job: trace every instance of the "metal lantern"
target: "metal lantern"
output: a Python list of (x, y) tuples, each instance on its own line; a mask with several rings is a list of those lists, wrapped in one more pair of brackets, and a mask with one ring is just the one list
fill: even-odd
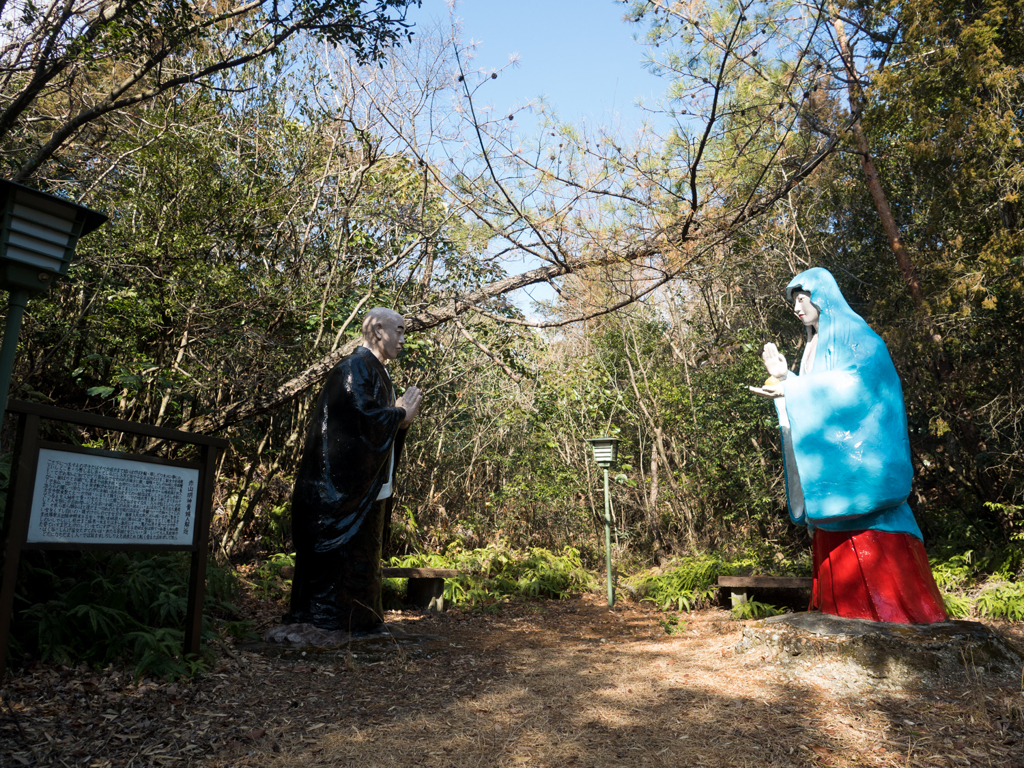
[(592, 438), (586, 440), (592, 445), (595, 463), (600, 467), (608, 469), (615, 462), (617, 453), (618, 438), (607, 436)]
[(9, 302), (2, 346), (0, 346), (0, 419), (5, 414), (9, 386), (23, 314), (29, 295), (46, 291), (58, 276), (66, 275), (79, 238), (93, 231), (107, 220), (106, 215), (69, 201), (10, 181), (0, 179), (0, 209), (2, 216), (0, 223), (0, 288), (9, 290)]
[(603, 469), (604, 479), (605, 513), (605, 529), (608, 605), (614, 607), (614, 593), (611, 558), (611, 507), (608, 469), (616, 461), (618, 438), (607, 436), (586, 439), (592, 446), (595, 463)]
[(32, 292), (41, 292), (48, 289), (56, 276), (66, 275), (79, 238), (93, 231), (107, 220), (106, 215), (52, 195), (40, 192), (13, 182), (0, 179), (0, 195), (3, 217), (0, 227), (0, 286), (13, 292), (20, 289)]

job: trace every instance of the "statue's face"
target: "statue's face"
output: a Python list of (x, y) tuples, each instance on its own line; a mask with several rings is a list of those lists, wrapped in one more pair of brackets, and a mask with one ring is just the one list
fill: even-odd
[(405, 321), (403, 317), (397, 313), (384, 316), (375, 328), (375, 351), (381, 360), (391, 360), (397, 358), (404, 344)]
[(794, 304), (793, 311), (804, 324), (806, 326), (813, 326), (817, 331), (820, 314), (818, 308), (813, 305), (809, 293), (802, 290), (798, 290), (793, 292)]

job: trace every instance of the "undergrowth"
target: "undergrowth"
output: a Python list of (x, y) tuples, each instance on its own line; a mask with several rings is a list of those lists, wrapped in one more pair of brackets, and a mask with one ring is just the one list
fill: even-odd
[[(69, 553), (39, 552), (22, 560), (9, 652), (9, 662), (26, 657), (61, 664), (87, 664), (98, 668), (115, 662), (133, 665), (137, 677), (150, 676), (173, 679), (193, 675), (204, 670), (214, 656), (206, 643), (198, 659), (183, 657), (184, 628), (188, 601), (189, 558), (186, 553), (77, 552)], [(216, 636), (215, 628), (226, 634), (240, 635), (247, 632), (247, 622), (231, 621), (236, 609), (230, 604), (235, 588), (235, 574), (210, 562), (208, 566), (201, 637), (207, 642)]]
[(388, 564), (397, 567), (445, 568), (459, 570), (459, 576), (445, 580), (444, 601), (454, 604), (467, 604), (471, 606), (487, 606), (511, 597), (531, 599), (561, 599), (589, 591), (596, 587), (596, 580), (583, 566), (579, 552), (571, 547), (565, 547), (558, 554), (542, 548), (532, 548), (526, 551), (514, 550), (502, 541), (483, 548), (466, 550), (455, 544), (443, 554), (419, 554), (393, 558)]
[(979, 556), (972, 549), (955, 554), (940, 553), (938, 557), (931, 558), (932, 572), (939, 587), (947, 610), (951, 618), (967, 618), (971, 616), (1014, 621), (1024, 621), (1024, 585), (1018, 580), (1022, 573), (1020, 552), (1014, 551), (989, 550)]
[(285, 600), (290, 593), (293, 579), (286, 575), (294, 572), (295, 560), (295, 553), (276, 553), (254, 570), (249, 579), (255, 592), (264, 599)]
[[(932, 571), (951, 618), (977, 617), (1024, 622), (1024, 585), (1021, 581), (1021, 555), (1018, 551), (991, 549), (980, 555), (969, 549), (954, 553), (940, 548), (941, 555), (931, 560)], [(753, 552), (731, 557), (720, 553), (699, 553), (681, 558), (667, 567), (638, 574), (626, 580), (627, 588), (638, 599), (652, 603), (661, 610), (683, 612), (715, 605), (718, 599), (717, 579), (723, 575), (811, 575), (809, 558), (785, 559), (776, 554), (766, 558), (754, 547)], [(779, 614), (781, 609), (768, 604), (751, 601), (731, 609), (736, 618), (758, 618)]]
[[(724, 575), (809, 575), (809, 561), (805, 558), (785, 559), (776, 552), (766, 557), (760, 548), (754, 548), (752, 552), (734, 556), (706, 552), (686, 556), (665, 568), (639, 574), (627, 580), (628, 588), (638, 600), (652, 603), (663, 611), (689, 611), (714, 605), (718, 600), (717, 577)], [(751, 601), (732, 613), (741, 619), (775, 615), (782, 610), (764, 603)]]
[(738, 570), (717, 554), (699, 554), (685, 558), (659, 573), (645, 573), (626, 581), (640, 600), (653, 603), (661, 610), (691, 611), (697, 608), (709, 606), (717, 600), (717, 580), (720, 575), (732, 575)]
[(1007, 582), (999, 583), (990, 582), (983, 586), (975, 601), (975, 609), (979, 615), (988, 618), (996, 618), (1014, 621), (1024, 621), (1024, 584)]
[[(394, 558), (387, 564), (397, 567), (451, 568), (460, 572), (456, 578), (446, 579), (444, 598), (447, 603), (487, 607), (508, 598), (561, 598), (595, 589), (601, 580), (585, 570), (578, 551), (569, 547), (558, 553), (538, 548), (520, 552), (501, 542), (483, 548), (468, 550), (456, 544), (442, 554), (420, 554)], [(811, 570), (808, 551), (788, 559), (767, 546), (753, 546), (740, 555), (707, 552), (686, 556), (663, 568), (623, 578), (624, 589), (636, 599), (652, 603), (666, 614), (687, 612), (716, 605), (719, 599), (718, 576), (728, 575), (808, 576)], [(1024, 621), (1024, 586), (1005, 574), (1017, 563), (1012, 553), (1001, 558), (991, 553), (977, 560), (971, 550), (932, 561), (932, 570), (951, 618), (982, 617)], [(281, 573), (294, 564), (294, 554), (279, 554), (262, 564), (251, 577), (254, 588), (260, 596), (286, 600), (292, 582)], [(731, 614), (740, 619), (768, 617), (784, 610), (768, 603), (752, 600), (734, 607)], [(384, 579), (383, 600), (386, 609), (400, 608), (404, 601), (405, 579)], [(668, 617), (663, 627), (669, 634), (677, 629)]]
[(734, 617), (738, 619), (759, 619), (779, 615), (786, 611), (776, 606), (751, 599), (740, 603), (732, 607), (731, 612)]

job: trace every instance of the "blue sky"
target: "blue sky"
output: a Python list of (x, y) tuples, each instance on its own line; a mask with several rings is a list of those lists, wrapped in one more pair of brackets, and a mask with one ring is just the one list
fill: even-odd
[[(459, 0), (454, 14), (463, 20), (463, 39), (479, 42), (474, 67), (496, 70), (506, 65), (511, 54), (519, 53), (520, 66), (506, 70), (486, 93), (499, 113), (542, 96), (564, 121), (620, 125), (628, 131), (641, 121), (641, 113), (633, 104), (641, 96), (649, 108), (656, 105), (666, 84), (643, 68), (644, 47), (632, 39), (639, 28), (621, 21), (627, 6), (614, 0)], [(448, 5), (445, 0), (423, 0), (422, 7), (409, 10), (410, 21), (448, 20)]]
[[(486, 83), (482, 105), (493, 106), (499, 115), (540, 97), (565, 122), (610, 126), (624, 135), (633, 133), (648, 114), (635, 105), (639, 97), (649, 109), (657, 105), (667, 84), (644, 68), (645, 48), (632, 38), (641, 28), (621, 21), (627, 6), (614, 0), (459, 0), (454, 15), (462, 20), (462, 40), (478, 42), (472, 69), (497, 70), (505, 67), (511, 54), (518, 54), (519, 66), (506, 69), (495, 81)], [(432, 21), (448, 23), (449, 11), (447, 0), (423, 0), (421, 9), (410, 9), (408, 20), (433, 27)], [(515, 292), (510, 297), (528, 317), (534, 317), (532, 301), (551, 301), (555, 296), (549, 287), (543, 284)], [(518, 113), (516, 127), (523, 134), (532, 135), (535, 125), (527, 113)], [(511, 261), (505, 265), (509, 273), (534, 267), (538, 264)]]

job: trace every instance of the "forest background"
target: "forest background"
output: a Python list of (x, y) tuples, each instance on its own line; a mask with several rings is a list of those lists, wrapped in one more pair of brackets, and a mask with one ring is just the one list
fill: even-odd
[[(791, 275), (813, 265), (831, 269), (852, 306), (885, 338), (904, 385), (915, 472), (912, 506), (948, 589), (1021, 576), (1024, 541), (1024, 213), (1024, 2), (1016, 0), (793, 1), (742, 2), (634, 0), (621, 5), (667, 88), (659, 119), (629, 135), (563, 122), (538, 107), (526, 135), (517, 115), (483, 109), (487, 88), (503, 71), (478, 69), (457, 25), (411, 28), (401, 21), (407, 0), (205, 3), (158, 0), (0, 2), (0, 150), (5, 176), (109, 213), (109, 223), (81, 242), (70, 279), (29, 303), (11, 396), (230, 438), (219, 469), (213, 547), (224, 564), (285, 563), (290, 549), (288, 498), (310, 408), (326, 373), (354, 344), (363, 310), (394, 305), (409, 319), (405, 352), (391, 367), (397, 386), (423, 386), (426, 403), (406, 446), (388, 554), (428, 559), (488, 548), (572, 552), (594, 567), (603, 556), (603, 497), (585, 438), (609, 432), (623, 440), (613, 482), (616, 560), (624, 573), (712, 552), (747, 558), (753, 569), (778, 574), (807, 570), (808, 537), (787, 520), (776, 416), (771, 404), (746, 391), (763, 380), (761, 344), (774, 340), (795, 365), (805, 338), (782, 293)], [(41, 607), (71, 571), (41, 554), (18, 594), (36, 633), (69, 605)], [(525, 314), (509, 294), (541, 282), (558, 298)], [(123, 436), (81, 431), (64, 435), (82, 444), (135, 450)]]

